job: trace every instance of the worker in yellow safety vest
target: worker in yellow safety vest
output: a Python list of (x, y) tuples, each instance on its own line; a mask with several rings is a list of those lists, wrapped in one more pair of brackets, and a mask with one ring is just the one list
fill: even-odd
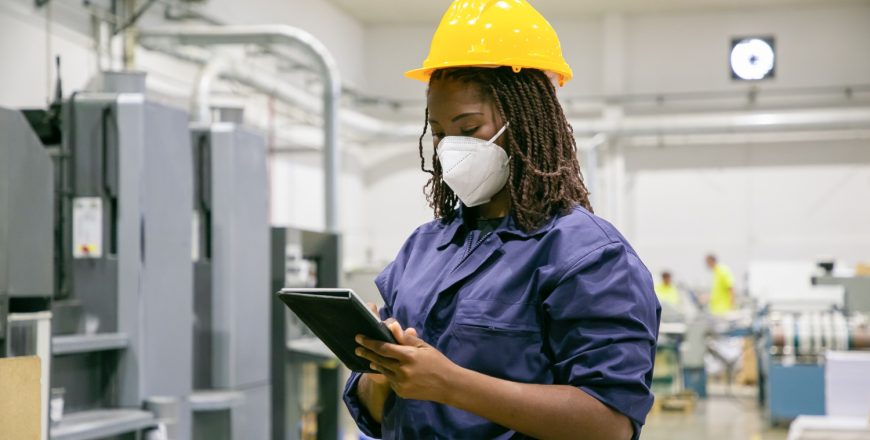
[(734, 301), (733, 278), (731, 271), (728, 267), (718, 262), (715, 255), (711, 254), (706, 256), (706, 264), (713, 274), (710, 293), (708, 299), (708, 307), (711, 314), (716, 315), (724, 315), (734, 309)]
[(663, 271), (661, 274), (661, 281), (654, 286), (655, 292), (660, 302), (670, 304), (677, 307), (680, 303), (680, 298), (679, 293), (676, 288), (672, 283), (672, 277), (670, 271)]

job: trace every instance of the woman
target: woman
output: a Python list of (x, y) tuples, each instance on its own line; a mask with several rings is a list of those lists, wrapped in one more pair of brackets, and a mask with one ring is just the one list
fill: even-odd
[[(571, 76), (551, 27), (523, 0), (482, 1), (456, 0), (442, 21), (423, 69), (408, 74), (428, 81), (426, 124), (418, 146), (423, 170), (432, 175), (425, 190), (436, 219), (418, 228), (408, 239), (395, 259), (375, 281), (386, 303), (380, 314), (386, 319), (399, 344), (385, 344), (358, 336), (358, 352), (379, 374), (352, 374), (344, 393), (348, 408), (365, 434), (386, 438), (555, 438), (622, 439), (637, 438), (653, 399), (649, 389), (660, 312), (649, 273), (625, 239), (608, 223), (594, 215), (580, 172), (573, 135), (557, 99), (553, 80), (561, 83)], [(498, 58), (498, 50), (479, 50), (482, 40), (471, 34), (479, 24), (487, 32), (509, 22), (501, 37), (526, 33), (526, 46), (497, 37), (498, 46), (510, 46), (510, 63)], [(429, 125), (436, 150), (431, 171), (425, 167), (422, 142)], [(451, 61), (449, 51), (456, 51), (458, 40), (477, 46)], [(561, 64), (533, 57), (557, 51)], [(546, 34), (539, 38), (528, 37), (532, 30)]]

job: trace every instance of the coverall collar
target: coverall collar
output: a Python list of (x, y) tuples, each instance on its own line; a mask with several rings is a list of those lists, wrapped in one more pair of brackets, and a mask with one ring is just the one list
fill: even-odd
[[(540, 227), (531, 231), (524, 231), (517, 223), (513, 213), (510, 213), (499, 225), (494, 231), (500, 238), (515, 237), (522, 239), (526, 239), (541, 236), (548, 232), (553, 226), (555, 222), (556, 216), (552, 216)], [(469, 229), (464, 220), (464, 206), (460, 206), (459, 210), (454, 218), (446, 223), (442, 223), (442, 231), (437, 242), (439, 249), (444, 248), (456, 238), (457, 234), (467, 232)]]

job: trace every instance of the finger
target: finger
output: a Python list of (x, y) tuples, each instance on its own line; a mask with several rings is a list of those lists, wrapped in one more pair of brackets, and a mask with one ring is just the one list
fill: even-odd
[(366, 305), (370, 311), (372, 311), (375, 315), (379, 315), (377, 305), (373, 303), (367, 303)]
[(360, 357), (372, 362), (382, 365), (388, 368), (393, 368), (399, 365), (399, 363), (396, 359), (388, 358), (372, 351), (366, 348), (360, 347), (355, 348), (355, 354)]
[(387, 381), (391, 388), (393, 387), (393, 381), (395, 381), (397, 377), (396, 373), (388, 368), (382, 365), (375, 363), (370, 363), (369, 366), (370, 369), (384, 376), (387, 380)]
[(364, 337), (360, 337), (356, 340), (361, 346), (379, 355), (402, 361), (407, 361), (409, 358), (409, 351), (412, 347), (407, 347), (400, 345), (379, 341)]
[(413, 328), (409, 328), (405, 330), (404, 342), (404, 346), (405, 345), (416, 347), (420, 347), (426, 345), (427, 345), (417, 334), (416, 330)]

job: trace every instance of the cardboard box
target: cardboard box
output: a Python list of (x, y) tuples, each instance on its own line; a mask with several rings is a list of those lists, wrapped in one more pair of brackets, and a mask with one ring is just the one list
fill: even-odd
[(0, 414), (0, 439), (35, 440), (40, 439), (41, 419), (41, 371), (40, 358), (35, 357), (22, 357), (0, 358)]

